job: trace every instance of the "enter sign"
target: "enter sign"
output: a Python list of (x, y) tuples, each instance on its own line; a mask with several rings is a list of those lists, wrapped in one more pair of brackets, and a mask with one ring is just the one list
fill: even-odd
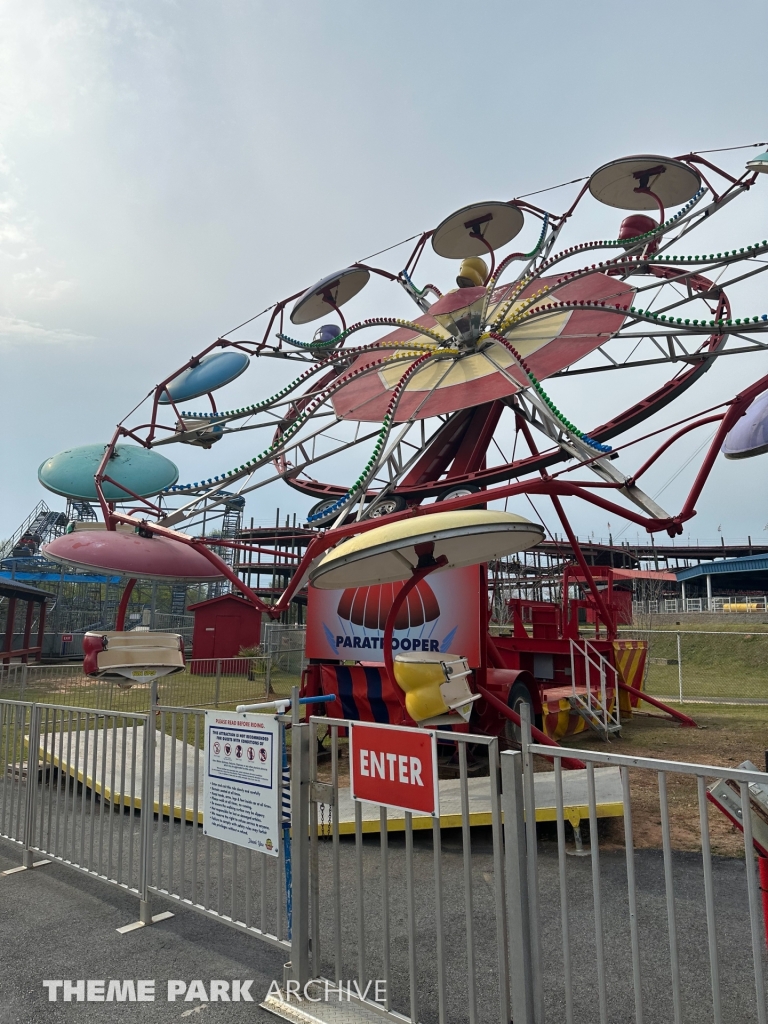
[(439, 799), (437, 769), (437, 746), (434, 732), (416, 728), (393, 726), (354, 721), (350, 725), (350, 786), (353, 799), (363, 800), (395, 809), (435, 816), (439, 814)]

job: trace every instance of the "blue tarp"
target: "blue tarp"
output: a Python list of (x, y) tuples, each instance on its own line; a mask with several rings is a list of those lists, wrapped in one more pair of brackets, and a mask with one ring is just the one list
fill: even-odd
[(13, 579), (28, 582), (40, 582), (45, 581), (75, 583), (118, 584), (122, 580), (121, 576), (88, 575), (80, 574), (64, 574), (56, 573), (18, 572), (12, 573), (7, 570), (0, 570), (0, 579)]

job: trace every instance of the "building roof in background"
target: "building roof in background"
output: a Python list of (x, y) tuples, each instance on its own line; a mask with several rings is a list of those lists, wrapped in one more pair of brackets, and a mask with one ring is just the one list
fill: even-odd
[(710, 575), (732, 574), (764, 571), (768, 570), (768, 554), (758, 554), (750, 556), (713, 561), (679, 570), (675, 574), (676, 579), (680, 582), (694, 578)]
[(192, 612), (218, 604), (224, 603), (229, 604), (234, 601), (240, 606), (246, 607), (261, 615), (261, 609), (256, 608), (247, 598), (236, 593), (227, 593), (216, 597), (199, 602), (187, 606), (187, 611)]
[(651, 570), (613, 569), (614, 576), (618, 578), (656, 580), (668, 582), (677, 582), (679, 577), (673, 572), (667, 572)]
[(11, 598), (18, 598), (23, 600), (46, 601), (52, 596), (49, 592), (17, 580), (8, 580), (0, 579), (0, 595)]
[[(646, 570), (619, 568), (600, 565), (589, 567), (595, 579), (605, 579), (611, 574), (618, 579), (656, 580), (675, 583), (678, 578), (673, 572), (667, 572), (659, 570)], [(579, 568), (575, 568), (570, 570), (572, 576), (578, 579), (584, 579), (584, 574)]]

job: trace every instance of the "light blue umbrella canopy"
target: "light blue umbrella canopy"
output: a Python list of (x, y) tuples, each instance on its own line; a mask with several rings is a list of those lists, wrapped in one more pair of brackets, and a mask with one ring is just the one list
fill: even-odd
[[(69, 498), (91, 501), (97, 500), (97, 495), (94, 476), (103, 457), (106, 446), (102, 444), (92, 444), (64, 450), (43, 462), (38, 471), (38, 478), (41, 484), (49, 490)], [(153, 496), (177, 482), (179, 475), (178, 469), (173, 462), (153, 450), (126, 444), (117, 444), (113, 455), (106, 468), (106, 474), (143, 498)], [(113, 484), (106, 482), (103, 487), (105, 498), (110, 501), (131, 501), (131, 495)]]
[(249, 364), (249, 357), (243, 352), (231, 350), (211, 353), (203, 357), (198, 364), (185, 370), (169, 383), (159, 399), (160, 404), (185, 402), (209, 393), (229, 383), (243, 373)]

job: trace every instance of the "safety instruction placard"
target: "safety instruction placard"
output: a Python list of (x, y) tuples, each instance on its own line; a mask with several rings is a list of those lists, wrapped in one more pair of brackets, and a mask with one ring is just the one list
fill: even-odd
[(203, 808), (204, 834), (228, 842), (277, 857), (280, 849), (280, 817), (279, 794), (281, 755), (280, 726), (275, 715), (260, 715), (230, 712), (205, 711), (205, 762)]

